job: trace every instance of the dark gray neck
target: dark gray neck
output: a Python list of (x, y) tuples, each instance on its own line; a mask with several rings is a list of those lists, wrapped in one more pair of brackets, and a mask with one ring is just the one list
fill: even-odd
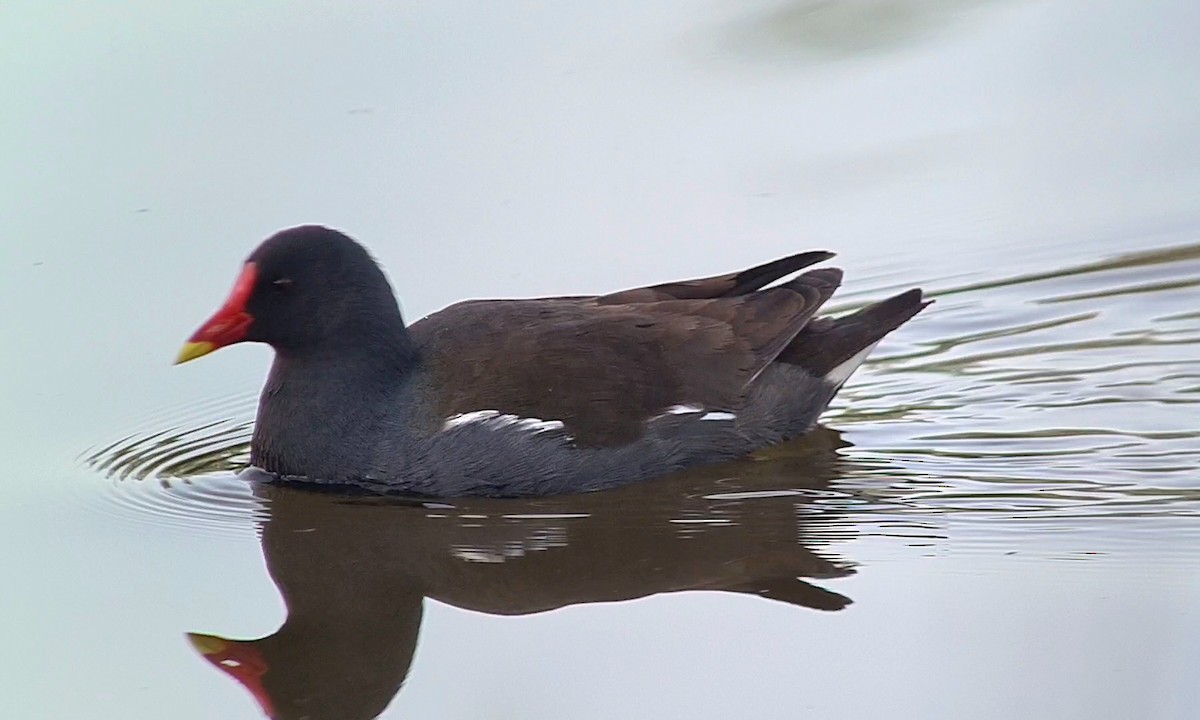
[(386, 456), (394, 466), (397, 453), (413, 432), (410, 423), (414, 378), (419, 375), (419, 360), (405, 333), (402, 343), (327, 352), (296, 353), (278, 352), (261, 395), (251, 446), (251, 463), (275, 474), (303, 476), (314, 481), (336, 482), (377, 477)]

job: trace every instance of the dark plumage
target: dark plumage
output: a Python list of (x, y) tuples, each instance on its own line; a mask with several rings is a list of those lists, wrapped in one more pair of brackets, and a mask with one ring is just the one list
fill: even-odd
[(802, 253), (737, 273), (594, 296), (461, 302), (405, 327), (389, 283), (364, 248), (337, 231), (308, 225), (277, 233), (252, 253), (227, 305), (195, 334), (180, 359), (185, 360), (237, 341), (271, 343), (277, 354), (260, 400), (251, 463), (269, 472), (311, 482), (356, 484), (386, 491), (439, 496), (552, 494), (596, 490), (729, 459), (805, 433), (876, 342), (929, 304), (914, 289), (839, 319), (812, 319), (842, 281), (840, 269), (811, 269), (775, 287), (765, 286), (832, 256), (824, 252)]

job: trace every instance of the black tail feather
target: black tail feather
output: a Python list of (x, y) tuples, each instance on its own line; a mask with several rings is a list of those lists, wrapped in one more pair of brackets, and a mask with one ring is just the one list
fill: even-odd
[(825, 317), (812, 320), (778, 356), (778, 361), (799, 366), (817, 377), (824, 377), (844, 362), (876, 342), (914, 316), (933, 301), (924, 299), (921, 289), (912, 289), (866, 307), (852, 314), (838, 318)]
[(738, 272), (703, 278), (667, 283), (621, 291), (598, 297), (596, 301), (600, 304), (617, 304), (679, 300), (710, 299), (748, 295), (772, 283), (811, 265), (832, 258), (834, 254), (826, 251), (808, 251), (776, 260)]
[(834, 254), (827, 251), (808, 251), (772, 261), (737, 273), (734, 279), (733, 287), (724, 293), (725, 297), (748, 294), (813, 264), (832, 258)]

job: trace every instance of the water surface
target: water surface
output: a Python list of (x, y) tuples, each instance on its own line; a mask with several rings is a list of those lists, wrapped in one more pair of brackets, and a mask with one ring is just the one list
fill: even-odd
[[(3, 258), (3, 447), (8, 478), (0, 507), (5, 706), (18, 717), (160, 718), (354, 717), (1193, 718), (1200, 700), (1200, 204), (1200, 92), (1194, 3), (947, 0), (734, 3), (682, 1), (540, 8), (460, 3), (350, 7), (287, 3), (46, 7), (12, 2), (0, 9)], [(240, 346), (177, 369), (168, 365), (180, 341), (219, 303), (244, 255), (268, 232), (305, 221), (339, 226), (372, 246), (413, 319), (459, 299), (604, 291), (731, 270), (811, 247), (835, 250), (848, 279), (832, 305), (840, 311), (918, 284), (938, 302), (888, 339), (839, 396), (815, 435), (751, 459), (596, 495), (521, 501), (387, 502), (260, 485), (241, 472), (267, 350)]]

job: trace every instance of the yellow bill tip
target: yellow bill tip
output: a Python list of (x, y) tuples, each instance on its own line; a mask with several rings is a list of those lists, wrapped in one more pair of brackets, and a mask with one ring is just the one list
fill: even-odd
[(220, 653), (224, 651), (228, 643), (225, 639), (214, 636), (195, 633), (186, 633), (187, 638), (193, 647), (202, 655), (211, 655)]
[(212, 342), (187, 342), (182, 348), (177, 357), (174, 364), (178, 365), (208, 354), (214, 351), (216, 347)]

